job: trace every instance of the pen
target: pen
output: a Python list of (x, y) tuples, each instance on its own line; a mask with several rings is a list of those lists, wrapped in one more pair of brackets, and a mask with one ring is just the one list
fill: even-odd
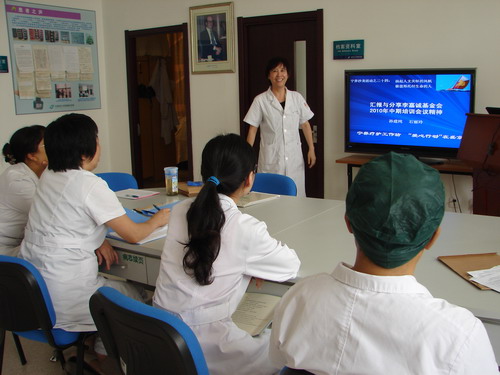
[(157, 205), (153, 204), (153, 207), (159, 211), (161, 210)]
[(144, 216), (150, 216), (146, 214), (142, 211), (137, 209), (136, 209), (134, 209), (132, 210)]
[(135, 198), (139, 198), (139, 196), (137, 195), (133, 195), (127, 194), (126, 197)]

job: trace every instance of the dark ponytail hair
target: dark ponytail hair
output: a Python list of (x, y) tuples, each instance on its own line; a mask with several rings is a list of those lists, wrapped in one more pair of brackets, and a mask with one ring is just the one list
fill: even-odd
[[(189, 241), (186, 245), (187, 251), (183, 260), (183, 264), (185, 272), (192, 275), (200, 285), (208, 285), (213, 282), (212, 271), (212, 266), (219, 253), (221, 242), (220, 232), (225, 222), (225, 215), (220, 204), (218, 193), (230, 195), (239, 188), (254, 168), (256, 160), (253, 149), (241, 136), (234, 134), (216, 136), (206, 144), (202, 154), (201, 172), (204, 185), (187, 213)], [(212, 175), (216, 180), (211, 179)]]
[(22, 162), (24, 162), (28, 154), (37, 152), (39, 144), (43, 140), (45, 129), (45, 127), (40, 125), (32, 125), (17, 130), (11, 137), (9, 143), (4, 144), (2, 151), (6, 162), (10, 164), (16, 164)]

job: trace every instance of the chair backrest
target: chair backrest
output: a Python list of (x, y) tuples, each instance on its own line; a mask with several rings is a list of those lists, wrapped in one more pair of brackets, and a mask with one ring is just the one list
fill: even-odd
[(285, 367), (280, 371), (279, 375), (312, 375), (314, 374), (305, 370), (288, 368), (289, 367)]
[(252, 191), (265, 193), (285, 195), (296, 196), (297, 194), (297, 190), (295, 182), (289, 177), (284, 175), (269, 173), (256, 173)]
[(111, 287), (102, 287), (90, 298), (90, 309), (95, 323), (101, 336), (108, 355), (115, 358), (126, 370), (126, 375), (153, 374), (169, 374), (182, 375), (187, 374), (208, 375), (208, 370), (202, 350), (196, 337), (190, 328), (181, 319), (167, 312), (142, 303), (124, 295)]
[[(40, 328), (48, 332), (52, 329), (56, 321), (56, 316), (46, 284), (39, 272), (31, 263), (23, 259), (9, 256), (0, 255), (0, 327), (5, 330), (12, 331), (28, 331)], [(47, 337), (49, 343), (53, 345), (53, 339), (51, 333), (46, 333), (51, 337)]]
[(137, 181), (133, 175), (127, 173), (115, 172), (108, 172), (106, 173), (101, 173), (95, 174), (106, 181), (109, 187), (113, 191), (117, 191), (127, 189), (129, 188), (136, 189), (139, 187)]

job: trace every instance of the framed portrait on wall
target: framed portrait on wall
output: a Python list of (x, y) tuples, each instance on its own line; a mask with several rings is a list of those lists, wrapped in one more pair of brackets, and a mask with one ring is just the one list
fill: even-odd
[(234, 39), (235, 35), (234, 30), (234, 25), (233, 2), (190, 7), (191, 60), (192, 73), (213, 73), (234, 72)]

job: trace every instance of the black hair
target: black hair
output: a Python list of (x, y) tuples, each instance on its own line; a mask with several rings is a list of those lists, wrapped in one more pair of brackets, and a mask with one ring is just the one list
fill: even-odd
[(290, 73), (290, 66), (287, 59), (286, 59), (282, 57), (272, 57), (268, 62), (266, 66), (265, 75), (266, 78), (268, 78), (269, 74), (272, 70), (280, 65), (284, 65), (283, 66), (287, 71), (289, 75)]
[(87, 115), (72, 113), (60, 117), (47, 126), (45, 134), (45, 144), (46, 152), (49, 164), (47, 169), (57, 172), (63, 172), (69, 169), (79, 169), (82, 164), (82, 157), (93, 158), (96, 153), (98, 129), (96, 123)]
[(28, 154), (37, 152), (40, 143), (44, 137), (45, 127), (41, 125), (32, 125), (17, 130), (11, 137), (8, 143), (4, 145), (2, 150), (5, 161), (11, 164), (16, 164), (22, 162), (24, 162)]
[[(186, 214), (188, 226), (189, 241), (185, 246), (187, 250), (183, 260), (184, 271), (193, 276), (200, 285), (208, 285), (213, 282), (212, 271), (212, 266), (219, 253), (221, 241), (220, 233), (225, 222), (225, 215), (220, 204), (218, 193), (230, 195), (238, 189), (255, 167), (256, 159), (253, 149), (242, 136), (234, 134), (218, 135), (207, 143), (202, 153), (202, 159), (201, 172), (204, 185)], [(212, 176), (216, 177), (219, 181), (219, 185), (207, 180)]]

